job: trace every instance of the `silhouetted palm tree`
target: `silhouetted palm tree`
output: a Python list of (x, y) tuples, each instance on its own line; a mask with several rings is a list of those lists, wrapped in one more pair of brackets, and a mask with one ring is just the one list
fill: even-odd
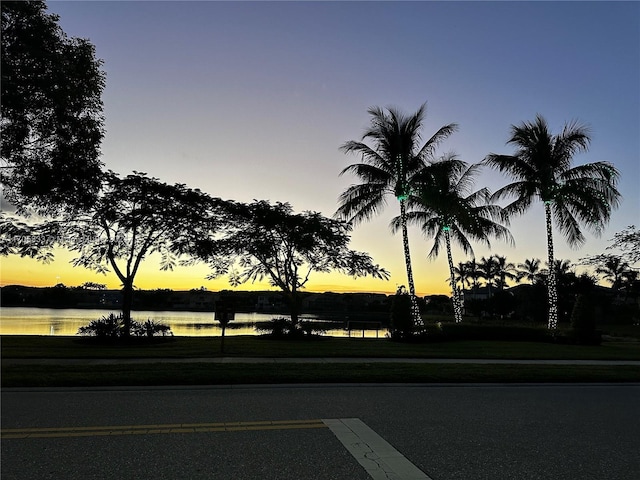
[[(590, 142), (589, 130), (575, 121), (565, 125), (561, 133), (554, 135), (550, 133), (547, 122), (538, 114), (534, 121), (511, 127), (511, 137), (507, 143), (515, 146), (517, 150), (514, 155), (489, 154), (485, 159), (485, 163), (510, 176), (515, 181), (496, 191), (493, 198), (498, 199), (510, 196), (517, 198), (504, 208), (508, 214), (522, 214), (539, 198), (544, 204), (547, 232), (548, 261), (551, 265), (554, 259), (552, 217), (571, 247), (578, 247), (586, 241), (580, 229), (581, 224), (599, 235), (610, 217), (611, 210), (619, 205), (620, 195), (615, 187), (620, 174), (609, 162), (598, 162), (572, 167), (572, 158), (576, 153), (587, 150)], [(557, 280), (552, 268), (548, 281), (549, 318), (548, 327), (555, 330), (557, 326)]]
[[(464, 252), (474, 254), (469, 239), (482, 242), (490, 247), (490, 236), (511, 241), (512, 237), (507, 228), (494, 220), (501, 217), (502, 209), (497, 205), (486, 204), (491, 192), (484, 188), (469, 194), (473, 184), (473, 179), (482, 166), (478, 164), (469, 166), (452, 155), (448, 155), (425, 168), (420, 177), (421, 181), (408, 198), (407, 222), (420, 225), (424, 234), (430, 238), (434, 238), (434, 244), (428, 256), (432, 258), (437, 256), (443, 243), (446, 247), (455, 317), (456, 322), (462, 322), (462, 309), (460, 301), (460, 293), (456, 285), (455, 272), (451, 249), (451, 239), (457, 242)], [(402, 220), (399, 216), (391, 223), (394, 230), (401, 228)]]
[[(349, 141), (340, 147), (342, 151), (361, 155), (362, 162), (347, 166), (340, 174), (353, 173), (361, 180), (360, 184), (352, 185), (339, 196), (339, 207), (336, 213), (337, 217), (355, 223), (369, 220), (385, 207), (388, 195), (394, 195), (399, 201), (405, 261), (414, 322), (416, 326), (423, 326), (416, 301), (406, 222), (406, 201), (414, 185), (415, 177), (433, 157), (436, 146), (458, 129), (456, 123), (442, 126), (423, 146), (419, 146), (421, 139), (421, 131), (426, 110), (425, 103), (412, 115), (408, 116), (393, 107), (384, 110), (379, 107), (372, 107), (367, 112), (372, 116), (371, 125), (364, 133), (360, 141)], [(364, 143), (365, 139), (371, 141), (372, 145)]]
[(460, 284), (461, 289), (464, 289), (465, 285), (471, 285), (471, 278), (468, 273), (467, 262), (458, 262), (458, 265), (454, 269), (455, 278), (456, 284)]
[(479, 266), (474, 257), (472, 259), (466, 262), (467, 274), (470, 279), (471, 279), (474, 293), (477, 293), (479, 286), (480, 286), (479, 281), (482, 277), (482, 273), (479, 269)]
[(506, 280), (515, 280), (517, 277), (516, 268), (514, 264), (510, 262), (507, 262), (506, 256), (494, 255), (496, 262), (496, 276), (495, 278), (498, 289), (502, 291), (506, 285)]
[(532, 285), (537, 278), (540, 272), (540, 268), (541, 260), (533, 258), (531, 259), (526, 259), (524, 263), (520, 263), (517, 265), (518, 271), (517, 276), (517, 280), (521, 281), (523, 278), (528, 280)]
[(612, 283), (612, 290), (617, 292), (620, 288), (624, 275), (629, 269), (629, 264), (623, 260), (620, 256), (614, 255), (607, 255), (602, 265), (596, 269), (596, 273), (602, 275), (604, 279)]
[(498, 265), (497, 261), (494, 256), (485, 257), (483, 256), (478, 264), (478, 269), (480, 273), (480, 277), (486, 281), (486, 285), (488, 289), (489, 294), (490, 298), (492, 294), (492, 288), (496, 285), (495, 280), (498, 275)]

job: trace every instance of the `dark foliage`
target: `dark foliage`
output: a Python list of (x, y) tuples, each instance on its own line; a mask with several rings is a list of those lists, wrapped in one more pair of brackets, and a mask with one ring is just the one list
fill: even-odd
[(402, 285), (393, 297), (391, 306), (390, 325), (389, 331), (390, 333), (390, 337), (394, 339), (405, 339), (411, 336), (414, 331), (414, 327), (412, 313), (411, 297)]
[[(109, 315), (96, 320), (91, 321), (88, 325), (80, 327), (78, 331), (78, 335), (88, 336), (92, 336), (100, 338), (119, 338), (128, 336), (125, 320), (122, 314), (117, 315), (111, 312)], [(168, 325), (156, 322), (149, 319), (143, 323), (131, 320), (130, 332), (133, 336), (140, 337), (169, 336), (174, 336)]]
[(318, 338), (327, 331), (320, 325), (316, 325), (315, 322), (302, 320), (294, 323), (290, 318), (279, 317), (263, 323), (257, 326), (256, 330), (263, 333), (272, 338), (285, 339), (307, 339)]
[(32, 207), (42, 213), (51, 213), (63, 208), (84, 208), (92, 204), (100, 188), (101, 177), (100, 146), (104, 133), (101, 95), (105, 85), (105, 74), (101, 69), (102, 62), (96, 58), (94, 46), (86, 39), (68, 38), (58, 24), (59, 17), (46, 13), (46, 4), (42, 1), (3, 1), (1, 5), (2, 18), (1, 113), (2, 138), (1, 154), (3, 165), (1, 180), (6, 187), (5, 196), (19, 208)]

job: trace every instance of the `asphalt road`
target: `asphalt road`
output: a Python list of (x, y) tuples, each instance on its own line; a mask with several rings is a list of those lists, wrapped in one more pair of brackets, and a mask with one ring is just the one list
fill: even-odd
[[(546, 385), (368, 386), (307, 386), (208, 388), (80, 389), (4, 389), (1, 394), (2, 438), (1, 479), (226, 479), (292, 480), (313, 479), (365, 480), (372, 478), (330, 429), (325, 427), (319, 419), (359, 419), (433, 480), (565, 479), (636, 480), (640, 477), (640, 385)], [(58, 427), (64, 431), (41, 430)]]

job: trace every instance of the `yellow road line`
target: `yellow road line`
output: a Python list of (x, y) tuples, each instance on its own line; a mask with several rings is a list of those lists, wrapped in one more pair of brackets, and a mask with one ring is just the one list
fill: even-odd
[(173, 424), (106, 426), (82, 427), (60, 427), (5, 429), (0, 430), (0, 438), (5, 439), (44, 438), (75, 437), (98, 436), (133, 435), (162, 434), (169, 433), (190, 433), (270, 430), (328, 428), (321, 420), (285, 420), (280, 421), (233, 422), (213, 423)]

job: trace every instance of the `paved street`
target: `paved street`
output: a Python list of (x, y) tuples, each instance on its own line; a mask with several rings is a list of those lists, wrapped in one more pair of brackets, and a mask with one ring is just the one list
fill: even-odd
[[(307, 386), (78, 389), (2, 390), (2, 479), (258, 479), (263, 480), (408, 478), (428, 478), (434, 480), (515, 479), (561, 479), (636, 480), (640, 471), (640, 422), (636, 407), (640, 404), (640, 385), (547, 385), (369, 386)], [(362, 452), (373, 446), (369, 456), (385, 456), (374, 449), (382, 445), (397, 452), (387, 465), (406, 460), (405, 472), (421, 472), (422, 477), (382, 475), (365, 471)], [(349, 426), (364, 433), (361, 438), (347, 442), (351, 432), (340, 434), (340, 427)]]

